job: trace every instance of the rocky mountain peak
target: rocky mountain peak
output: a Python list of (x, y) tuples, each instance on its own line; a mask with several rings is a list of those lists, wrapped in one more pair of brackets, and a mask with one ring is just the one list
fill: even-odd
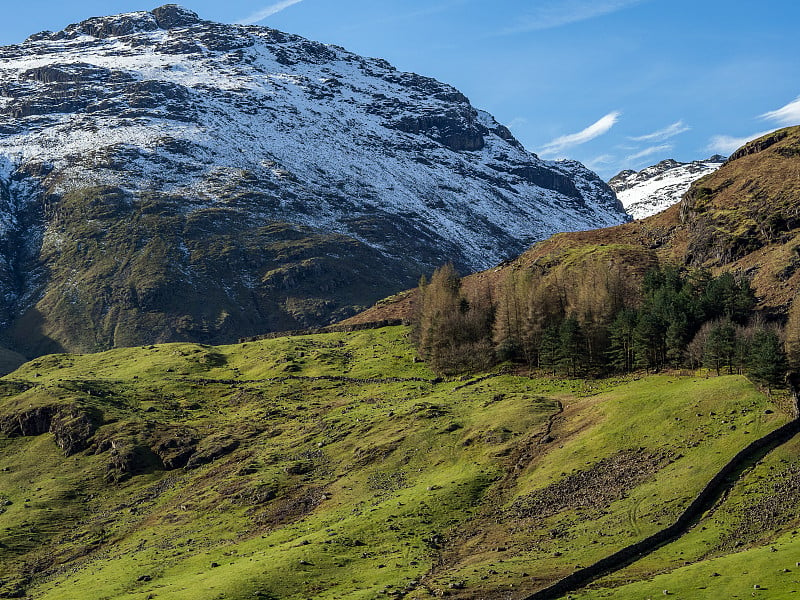
[(167, 4), (156, 8), (151, 11), (159, 27), (166, 30), (183, 27), (189, 27), (200, 22), (200, 18), (195, 12), (175, 4)]
[(661, 161), (652, 167), (649, 168), (655, 171), (659, 170), (664, 171), (673, 168), (681, 164), (677, 161), (673, 159), (666, 159)]
[[(36, 34), (21, 45), (0, 48), (0, 187), (0, 279), (0, 321), (13, 325), (34, 309), (46, 322), (38, 328), (71, 350), (173, 339), (222, 341), (271, 329), (323, 324), (415, 282), (421, 273), (451, 259), (464, 272), (488, 267), (555, 232), (615, 224), (627, 219), (611, 189), (593, 173), (575, 161), (544, 161), (524, 149), (508, 130), (452, 86), (418, 74), (399, 72), (387, 62), (264, 27), (212, 23), (174, 4), (151, 11), (88, 19), (59, 31)], [(76, 316), (96, 324), (89, 341), (74, 343), (75, 330), (55, 332)], [(133, 323), (141, 310), (155, 320), (148, 328)], [(200, 294), (215, 296), (211, 301), (195, 302)], [(84, 273), (79, 286), (69, 273)]]
[(652, 215), (665, 209), (679, 201), (695, 180), (714, 171), (724, 163), (726, 158), (717, 154), (705, 160), (684, 163), (671, 159), (663, 160), (638, 172), (625, 169), (609, 180), (610, 185), (629, 214), (638, 219)]
[(68, 26), (63, 30), (55, 33), (48, 31), (38, 33), (29, 37), (26, 42), (70, 40), (85, 36), (101, 39), (107, 39), (126, 36), (158, 30), (167, 30), (192, 26), (201, 22), (199, 16), (192, 11), (175, 4), (167, 4), (147, 12), (143, 11), (103, 17), (93, 17)]

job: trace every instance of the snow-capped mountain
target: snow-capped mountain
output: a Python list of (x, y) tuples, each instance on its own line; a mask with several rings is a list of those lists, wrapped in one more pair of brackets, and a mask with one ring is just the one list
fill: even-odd
[(683, 163), (670, 159), (665, 160), (639, 171), (625, 170), (613, 177), (609, 183), (628, 213), (637, 220), (661, 211), (678, 202), (694, 181), (718, 169), (727, 160), (723, 156), (715, 155), (705, 160)]
[[(341, 291), (352, 283), (344, 271), (319, 295), (312, 315), (286, 307), (287, 298), (258, 311), (250, 330), (279, 326), (266, 312), (283, 311), (301, 324), (328, 320), (339, 309), (370, 302), (411, 283), (419, 273), (450, 259), (463, 269), (483, 269), (553, 233), (613, 225), (627, 218), (609, 186), (576, 161), (544, 161), (529, 152), (488, 113), (475, 109), (457, 89), (426, 77), (397, 71), (388, 63), (263, 27), (212, 23), (174, 4), (150, 11), (89, 19), (60, 31), (35, 34), (20, 45), (0, 48), (0, 230), (5, 272), (0, 274), (6, 324), (34, 308), (48, 317), (43, 302), (56, 286), (61, 297), (79, 297), (72, 303), (81, 306), (86, 266), (94, 264), (84, 250), (74, 252), (80, 263), (53, 268), (65, 248), (88, 247), (74, 223), (99, 224), (91, 239), (147, 216), (148, 229), (119, 235), (140, 236), (129, 246), (134, 255), (114, 257), (123, 266), (140, 255), (151, 239), (157, 213), (175, 220), (159, 251), (158, 266), (193, 289), (217, 289), (227, 300), (214, 310), (224, 316), (242, 310), (242, 296), (263, 296), (267, 285), (287, 295), (303, 273), (338, 254), (338, 267), (360, 252), (355, 268), (364, 279), (390, 269), (394, 289), (374, 289), (355, 300)], [(252, 246), (256, 229), (287, 223), (300, 236), (342, 236), (320, 256), (276, 251), (271, 262), (249, 258), (212, 278), (201, 256), (209, 239), (188, 230), (207, 221), (206, 235), (245, 236)], [(134, 283), (123, 283), (118, 272), (108, 269), (110, 297), (91, 310), (107, 329), (113, 325), (111, 296)], [(230, 338), (223, 318), (204, 313), (200, 330)], [(129, 341), (105, 337), (96, 342), (100, 347)], [(174, 327), (155, 336), (159, 339), (174, 339)], [(199, 319), (182, 303), (192, 321)], [(130, 302), (140, 307), (139, 293)]]

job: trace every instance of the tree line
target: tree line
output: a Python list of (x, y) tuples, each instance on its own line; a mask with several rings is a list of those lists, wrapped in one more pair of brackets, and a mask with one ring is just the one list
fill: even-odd
[(420, 356), (441, 374), (453, 374), (479, 370), (507, 360), (556, 375), (593, 377), (642, 370), (654, 372), (666, 369), (707, 367), (718, 373), (745, 373), (771, 387), (783, 384), (788, 368), (800, 369), (800, 301), (793, 304), (786, 327), (767, 321), (755, 311), (756, 299), (748, 278), (727, 273), (714, 277), (708, 271), (659, 266), (648, 270), (643, 277), (633, 277), (622, 267), (599, 260), (571, 273), (566, 271), (539, 273), (532, 269), (511, 271), (497, 290), (486, 284), (465, 289), (452, 264), (437, 269), (429, 280), (421, 279), (412, 319), (412, 335)]

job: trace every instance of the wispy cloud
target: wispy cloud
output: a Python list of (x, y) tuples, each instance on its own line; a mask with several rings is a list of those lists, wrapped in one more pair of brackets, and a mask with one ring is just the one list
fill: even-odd
[(638, 152), (628, 156), (626, 156), (626, 161), (631, 163), (644, 158), (655, 154), (664, 153), (673, 149), (675, 147), (671, 144), (661, 144), (663, 145), (652, 146), (644, 149)]
[(617, 122), (622, 113), (615, 111), (606, 115), (591, 125), (579, 132), (558, 137), (552, 140), (541, 149), (540, 153), (543, 155), (555, 155), (568, 148), (583, 144), (608, 132)]
[(302, 1), (303, 0), (283, 0), (263, 8), (253, 13), (247, 17), (238, 21), (239, 24), (246, 25), (250, 25), (258, 23), (269, 17), (286, 9)]
[[(756, 133), (746, 136), (738, 137), (726, 135), (716, 135), (712, 137), (706, 149), (708, 151), (728, 155), (750, 141), (771, 133), (771, 130)], [(765, 120), (772, 121), (780, 125), (788, 126), (800, 124), (800, 96), (793, 101), (778, 109), (767, 112), (759, 116), (760, 119)]]
[(680, 120), (664, 128), (651, 133), (640, 136), (633, 137), (629, 137), (629, 140), (641, 142), (654, 142), (663, 141), (690, 130), (691, 128), (684, 124), (682, 120)]
[(763, 136), (772, 131), (762, 131), (764, 132), (755, 133), (749, 136), (737, 137), (725, 135), (716, 135), (712, 137), (706, 149), (707, 151), (720, 154), (729, 155), (748, 142)]
[(786, 126), (795, 125), (800, 124), (800, 96), (798, 98), (779, 109), (765, 113), (760, 117), (763, 119), (770, 120)]
[(565, 25), (594, 18), (618, 11), (633, 5), (640, 3), (644, 0), (550, 0), (546, 2), (536, 2), (534, 7), (529, 10), (513, 25), (501, 32), (505, 34), (521, 33), (560, 27)]

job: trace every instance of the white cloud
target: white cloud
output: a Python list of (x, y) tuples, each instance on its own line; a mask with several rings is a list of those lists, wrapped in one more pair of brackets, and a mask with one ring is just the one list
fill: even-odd
[(788, 126), (800, 124), (800, 96), (798, 98), (779, 109), (765, 113), (760, 117), (763, 119), (774, 121), (782, 125)]
[(263, 8), (255, 12), (242, 20), (238, 21), (239, 24), (248, 25), (256, 24), (273, 15), (284, 10), (289, 7), (303, 1), (301, 0), (284, 0)]
[[(712, 137), (706, 148), (707, 151), (729, 155), (744, 145), (748, 142), (768, 134), (773, 130), (768, 130), (741, 137), (737, 137), (726, 135), (716, 135)], [(760, 115), (761, 119), (775, 122), (780, 125), (787, 126), (800, 124), (800, 96), (793, 101), (778, 109)]]
[(611, 13), (639, 3), (644, 0), (549, 0), (545, 2), (538, 2), (513, 26), (506, 29), (503, 33), (509, 34), (556, 28), (569, 24), (590, 19)]
[(690, 130), (691, 128), (684, 124), (682, 120), (680, 120), (664, 128), (654, 132), (640, 136), (633, 137), (629, 137), (630, 141), (649, 142), (663, 141)]
[(652, 146), (644, 149), (634, 154), (626, 156), (626, 161), (633, 162), (638, 160), (652, 155), (666, 152), (672, 150), (674, 146), (671, 144), (661, 144), (663, 145)]
[(729, 155), (748, 142), (763, 136), (772, 131), (765, 131), (746, 136), (740, 137), (736, 137), (725, 135), (716, 135), (712, 137), (705, 151), (727, 155)]
[(554, 155), (559, 153), (568, 148), (583, 144), (608, 132), (617, 122), (622, 113), (615, 111), (604, 116), (596, 122), (579, 132), (558, 137), (547, 144), (541, 149), (540, 153), (544, 155)]

